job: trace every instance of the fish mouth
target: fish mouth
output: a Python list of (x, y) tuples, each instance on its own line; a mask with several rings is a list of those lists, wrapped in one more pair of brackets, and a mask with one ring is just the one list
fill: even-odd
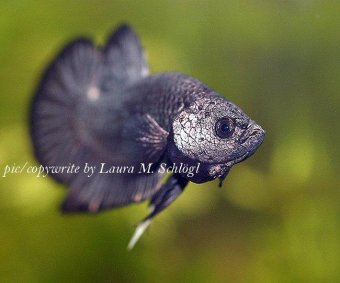
[(249, 124), (247, 129), (241, 134), (238, 140), (238, 143), (243, 147), (246, 152), (246, 158), (247, 158), (254, 154), (257, 149), (263, 142), (266, 134), (264, 129), (259, 125), (254, 122), (253, 122)]

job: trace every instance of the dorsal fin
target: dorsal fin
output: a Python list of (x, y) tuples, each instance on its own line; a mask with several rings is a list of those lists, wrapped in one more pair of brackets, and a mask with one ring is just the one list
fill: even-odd
[(127, 25), (125, 24), (120, 26), (113, 32), (104, 48), (106, 72), (109, 79), (115, 81), (113, 85), (120, 86), (125, 86), (135, 82), (148, 75), (149, 73), (149, 69), (141, 43), (136, 33)]

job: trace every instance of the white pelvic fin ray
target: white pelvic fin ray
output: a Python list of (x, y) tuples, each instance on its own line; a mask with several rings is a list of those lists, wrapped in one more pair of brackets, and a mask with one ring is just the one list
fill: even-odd
[(144, 232), (148, 227), (151, 223), (151, 220), (149, 219), (144, 221), (139, 224), (138, 225), (129, 243), (127, 248), (128, 250), (132, 250), (135, 245)]

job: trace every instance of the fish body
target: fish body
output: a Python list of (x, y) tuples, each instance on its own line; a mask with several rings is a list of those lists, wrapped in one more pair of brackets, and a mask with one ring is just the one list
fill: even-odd
[[(76, 174), (59, 173), (51, 174), (53, 178), (69, 186), (69, 193), (62, 206), (64, 212), (96, 212), (149, 199), (152, 208), (151, 213), (141, 222), (131, 243), (130, 248), (143, 231), (150, 223), (151, 219), (170, 204), (181, 194), (188, 182), (202, 183), (219, 178), (222, 182), (233, 165), (244, 160), (253, 154), (263, 141), (265, 133), (263, 129), (246, 115), (239, 107), (224, 98), (197, 79), (178, 73), (166, 73), (150, 75), (142, 46), (135, 32), (126, 25), (122, 25), (114, 32), (104, 47), (97, 47), (88, 39), (77, 39), (67, 45), (51, 63), (45, 71), (33, 100), (31, 111), (31, 134), (35, 154), (39, 162), (45, 166), (64, 166), (68, 164), (74, 164), (83, 168), (85, 164), (97, 169), (90, 177), (82, 169)], [(190, 177), (179, 172), (171, 175), (164, 185), (160, 184), (165, 171), (158, 170), (161, 164), (170, 167), (175, 164), (199, 165), (199, 172)], [(142, 164), (152, 164), (152, 170), (140, 172), (127, 172), (119, 174), (101, 174), (98, 169), (104, 165), (138, 167)]]

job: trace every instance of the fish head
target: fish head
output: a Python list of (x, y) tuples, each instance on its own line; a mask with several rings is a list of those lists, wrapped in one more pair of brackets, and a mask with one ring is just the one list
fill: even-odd
[(249, 118), (240, 108), (231, 102), (217, 95), (199, 98), (181, 111), (173, 120), (169, 151), (169, 157), (172, 162), (179, 162), (186, 163), (190, 165), (199, 164), (198, 172), (188, 179), (193, 182), (198, 183), (202, 183), (219, 178), (222, 182), (227, 175), (232, 166), (248, 158), (254, 154), (263, 141), (265, 136), (265, 132), (262, 127)]

